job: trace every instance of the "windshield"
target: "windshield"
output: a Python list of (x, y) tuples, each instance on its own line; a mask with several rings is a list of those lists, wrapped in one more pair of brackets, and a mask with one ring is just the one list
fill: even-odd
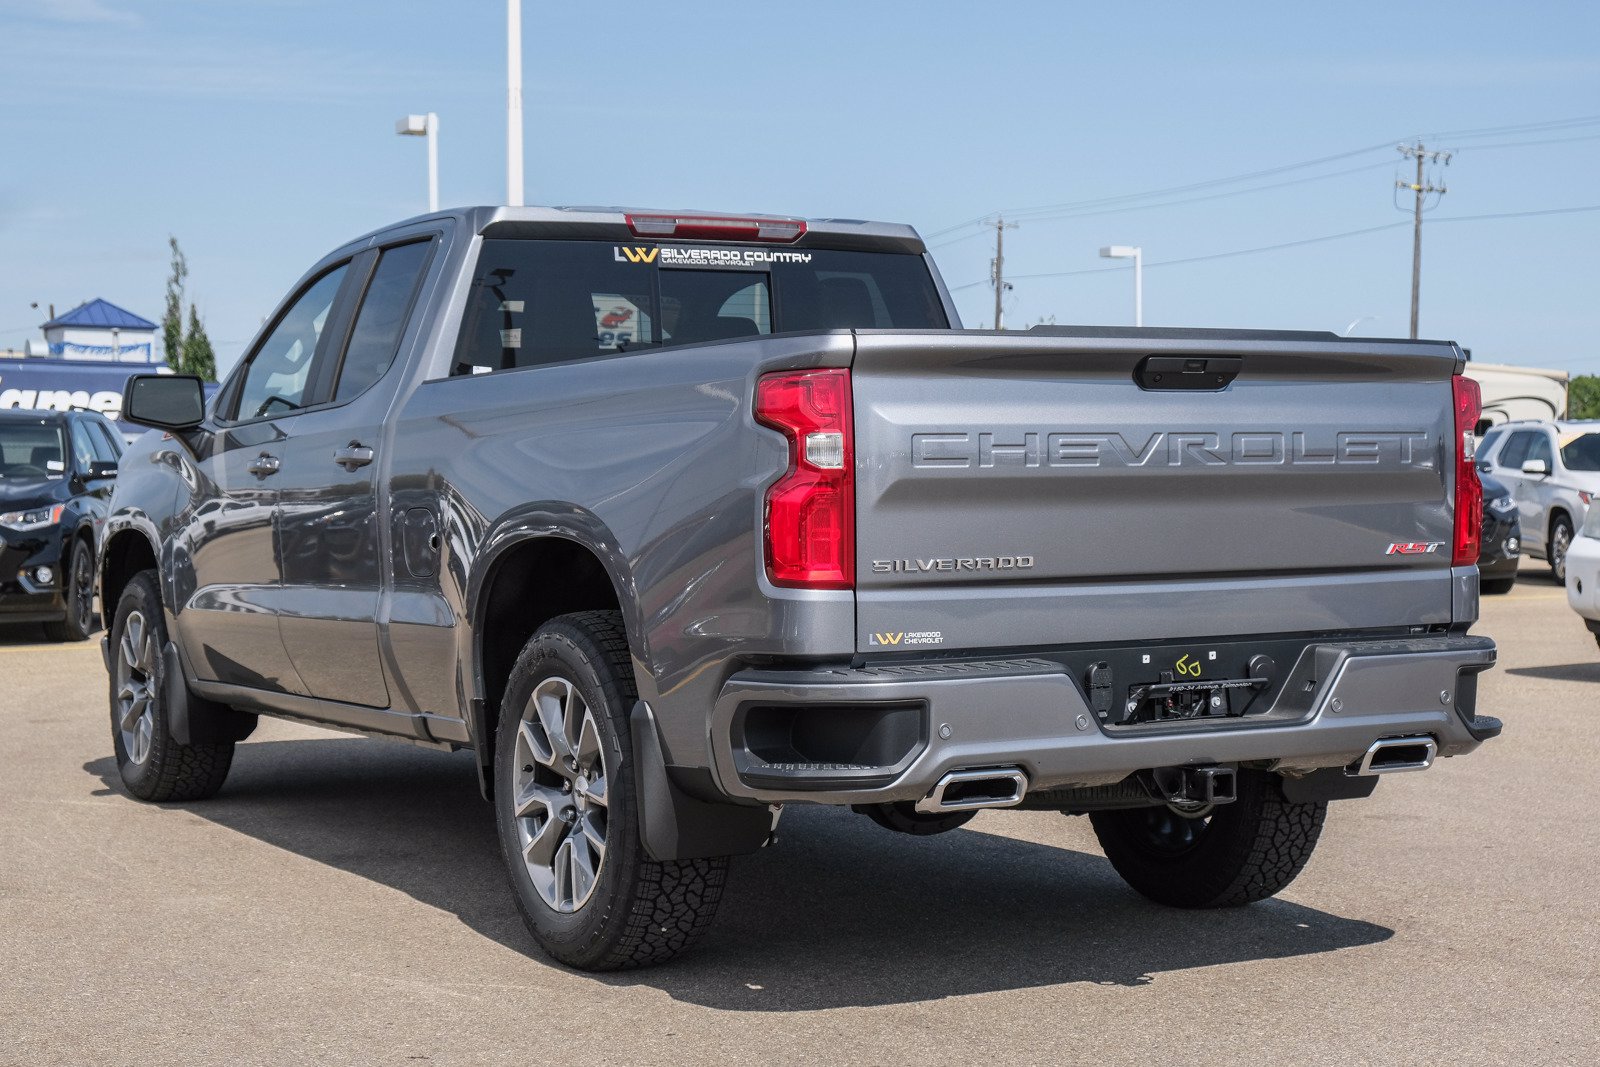
[(926, 260), (918, 254), (773, 247), (512, 239), (484, 240), (458, 345), (454, 373), (465, 374), (593, 358), (625, 352), (789, 332), (846, 329), (943, 329), (949, 324)]
[(1600, 471), (1600, 433), (1590, 432), (1573, 437), (1563, 436), (1560, 451), (1563, 464), (1567, 470), (1578, 471)]
[(0, 478), (12, 480), (41, 480), (61, 477), (65, 475), (64, 447), (60, 427), (52, 422), (13, 422), (8, 420), (0, 423)]

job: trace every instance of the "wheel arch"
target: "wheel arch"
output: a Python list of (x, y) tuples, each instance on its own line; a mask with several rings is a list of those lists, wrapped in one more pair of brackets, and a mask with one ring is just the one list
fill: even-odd
[(108, 533), (99, 556), (98, 578), (102, 610), (107, 626), (119, 600), (129, 581), (142, 570), (158, 568), (159, 555), (150, 537), (143, 531), (133, 526), (125, 526)]
[(1547, 548), (1553, 536), (1558, 518), (1565, 518), (1570, 528), (1576, 533), (1576, 526), (1569, 508), (1565, 504), (1557, 503), (1550, 508), (1546, 527), (1544, 540)]
[(486, 798), (489, 794), (495, 730), (506, 683), (518, 654), (535, 631), (552, 618), (582, 610), (619, 610), (636, 666), (643, 655), (630, 570), (611, 532), (593, 515), (574, 508), (551, 509), (547, 506), (525, 512), (502, 522), (485, 541), (468, 588), (470, 649), (462, 650), (472, 676), (464, 680), (469, 697), (469, 729)]

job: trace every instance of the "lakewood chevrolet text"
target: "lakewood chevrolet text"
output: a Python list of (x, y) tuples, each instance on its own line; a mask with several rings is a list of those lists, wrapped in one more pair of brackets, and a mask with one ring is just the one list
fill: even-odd
[(1472, 449), (1478, 394), (1453, 343), (1338, 338), (1324, 333), (1046, 327), (1012, 333), (963, 330), (920, 238), (908, 227), (852, 221), (583, 209), (478, 208), (426, 216), (353, 241), (316, 264), (276, 311), (208, 407), (194, 378), (135, 377), (124, 399), (124, 419), (152, 427), (123, 458), (100, 550), (113, 744), (127, 790), (146, 801), (201, 800), (222, 788), (237, 743), (264, 713), (475, 753), (516, 896), (532, 937), (559, 961), (594, 970), (663, 962), (705, 931), (723, 892), (729, 859), (770, 841), (783, 804), (847, 805), (891, 832), (938, 834), (991, 807), (1087, 813), (1113, 866), (1143, 895), (1182, 908), (1237, 906), (1277, 894), (1309, 861), (1330, 801), (1370, 795), (1381, 777), (1471, 752), (1502, 727), (1476, 711), (1477, 675), (1494, 664), (1495, 644), (1467, 632), (1476, 618), (1482, 499)]

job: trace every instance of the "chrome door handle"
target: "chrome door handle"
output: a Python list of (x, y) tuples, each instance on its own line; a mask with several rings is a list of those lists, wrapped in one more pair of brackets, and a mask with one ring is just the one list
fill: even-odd
[(262, 478), (277, 473), (280, 468), (280, 459), (264, 452), (250, 462), (246, 468), (248, 472)]
[(375, 456), (374, 450), (357, 442), (351, 442), (349, 446), (337, 450), (334, 454), (334, 461), (349, 471), (354, 471), (371, 463)]

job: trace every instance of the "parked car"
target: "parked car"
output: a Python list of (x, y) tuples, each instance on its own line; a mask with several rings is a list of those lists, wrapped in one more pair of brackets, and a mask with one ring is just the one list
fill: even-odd
[(1518, 509), (1510, 489), (1502, 483), (1486, 475), (1480, 475), (1484, 499), (1484, 516), (1478, 565), (1481, 593), (1494, 595), (1508, 593), (1515, 585), (1521, 557), (1521, 539)]
[[(345, 244), (317, 263), (272, 315), (208, 410), (195, 378), (140, 377), (129, 384), (123, 417), (162, 429), (135, 444), (117, 487), (99, 575), (107, 612), (112, 746), (128, 792), (150, 801), (203, 799), (222, 787), (237, 743), (267, 713), (474, 752), (517, 902), (535, 942), (565, 964), (598, 970), (661, 962), (706, 930), (724, 889), (729, 857), (760, 849), (791, 802), (851, 807), (887, 830), (923, 836), (957, 828), (981, 809), (1026, 808), (1087, 815), (1116, 871), (1148, 898), (1183, 908), (1238, 906), (1282, 891), (1310, 859), (1330, 801), (1370, 795), (1381, 776), (1472, 752), (1502, 727), (1476, 711), (1476, 675), (1494, 664), (1495, 643), (1475, 635), (1482, 489), (1469, 452), (1479, 397), (1457, 345), (1271, 331), (1063, 328), (967, 333), (915, 230), (881, 223), (582, 209), (476, 208), (419, 218)], [(596, 320), (623, 302), (640, 310), (625, 345)]]
[(1478, 448), (1479, 469), (1508, 484), (1517, 505), (1525, 554), (1548, 561), (1557, 582), (1565, 582), (1566, 556), (1575, 531), (1583, 522), (1591, 500), (1600, 490), (1600, 421), (1560, 421), (1510, 422), (1489, 430)]
[(1567, 559), (1566, 589), (1569, 606), (1583, 618), (1587, 627), (1600, 645), (1600, 509), (1591, 509), (1570, 548)]
[(51, 641), (87, 640), (94, 628), (95, 552), (122, 449), (122, 438), (110, 422), (97, 413), (85, 411), (52, 412), (0, 408), (0, 622), (41, 622)]

